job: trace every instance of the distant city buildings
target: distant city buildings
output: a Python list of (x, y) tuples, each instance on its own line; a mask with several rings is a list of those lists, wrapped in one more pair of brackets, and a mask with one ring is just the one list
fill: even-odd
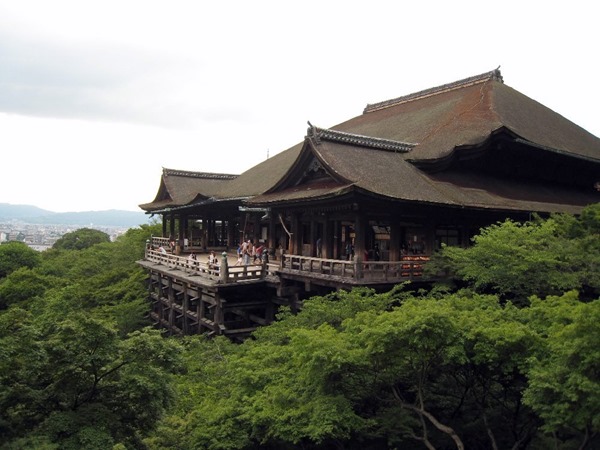
[(120, 227), (98, 226), (91, 225), (87, 226), (75, 225), (61, 225), (31, 224), (20, 221), (11, 221), (7, 222), (0, 222), (0, 243), (15, 241), (23, 242), (33, 249), (39, 251), (43, 251), (52, 247), (56, 241), (66, 234), (81, 228), (92, 228), (107, 233), (112, 242), (119, 236), (127, 231), (128, 227)]

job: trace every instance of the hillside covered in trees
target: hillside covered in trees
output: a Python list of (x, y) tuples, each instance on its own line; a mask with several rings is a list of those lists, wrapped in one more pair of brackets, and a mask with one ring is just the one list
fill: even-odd
[(579, 217), (558, 215), (521, 224), (509, 221), (483, 229), (469, 248), (446, 247), (433, 258), (428, 270), (444, 278), (429, 290), (413, 291), (408, 283), (383, 294), (364, 288), (308, 299), (298, 315), (282, 308), (276, 323), (262, 328), (242, 344), (199, 336), (168, 338), (148, 326), (145, 274), (134, 262), (142, 257), (146, 238), (160, 233), (158, 225), (141, 225), (111, 243), (98, 231), (83, 229), (65, 236), (53, 249), (40, 254), (19, 243), (0, 245), (0, 449), (418, 449), (599, 449), (600, 445), (600, 205), (592, 205)]

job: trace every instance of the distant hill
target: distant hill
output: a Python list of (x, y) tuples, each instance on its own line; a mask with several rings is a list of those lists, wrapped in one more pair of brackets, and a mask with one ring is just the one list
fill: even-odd
[(46, 210), (30, 205), (14, 205), (6, 203), (0, 203), (0, 222), (16, 220), (34, 224), (75, 225), (89, 226), (90, 225), (124, 227), (133, 227), (149, 222), (149, 217), (143, 212), (115, 210), (76, 212), (59, 213)]
[(6, 203), (0, 203), (0, 220), (4, 220), (19, 219), (21, 220), (36, 217), (55, 214), (51, 211), (46, 210), (39, 208), (35, 206), (27, 205), (14, 205)]

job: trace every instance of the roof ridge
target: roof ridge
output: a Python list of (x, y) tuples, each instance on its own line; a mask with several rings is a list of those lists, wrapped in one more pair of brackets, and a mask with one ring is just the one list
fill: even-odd
[(200, 172), (189, 171), (163, 168), (163, 176), (180, 176), (193, 178), (212, 179), (220, 179), (229, 180), (237, 178), (240, 175), (218, 173)]
[(408, 152), (418, 144), (408, 143), (392, 140), (361, 135), (355, 134), (329, 129), (325, 129), (314, 126), (308, 121), (309, 127), (307, 133), (308, 138), (313, 138), (316, 144), (319, 145), (321, 140), (344, 143), (385, 150), (399, 152)]
[(484, 73), (463, 79), (436, 87), (430, 88), (400, 97), (371, 104), (367, 104), (362, 114), (364, 114), (419, 99), (461, 88), (484, 82), (491, 80), (495, 80), (503, 83), (503, 78), (499, 69), (500, 65), (497, 69)]

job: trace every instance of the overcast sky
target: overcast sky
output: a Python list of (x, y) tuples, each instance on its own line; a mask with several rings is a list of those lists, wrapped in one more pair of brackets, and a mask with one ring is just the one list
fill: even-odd
[(486, 72), (500, 66), (505, 83), (600, 137), (598, 76), (600, 72), (598, 15), (594, 1), (417, 1), (276, 1), (0, 0), (0, 203), (29, 204), (58, 212), (113, 209), (138, 210), (137, 205), (154, 200), (163, 168), (237, 174), (304, 139), (308, 119), (316, 126), (328, 128), (360, 114), (366, 105)]

